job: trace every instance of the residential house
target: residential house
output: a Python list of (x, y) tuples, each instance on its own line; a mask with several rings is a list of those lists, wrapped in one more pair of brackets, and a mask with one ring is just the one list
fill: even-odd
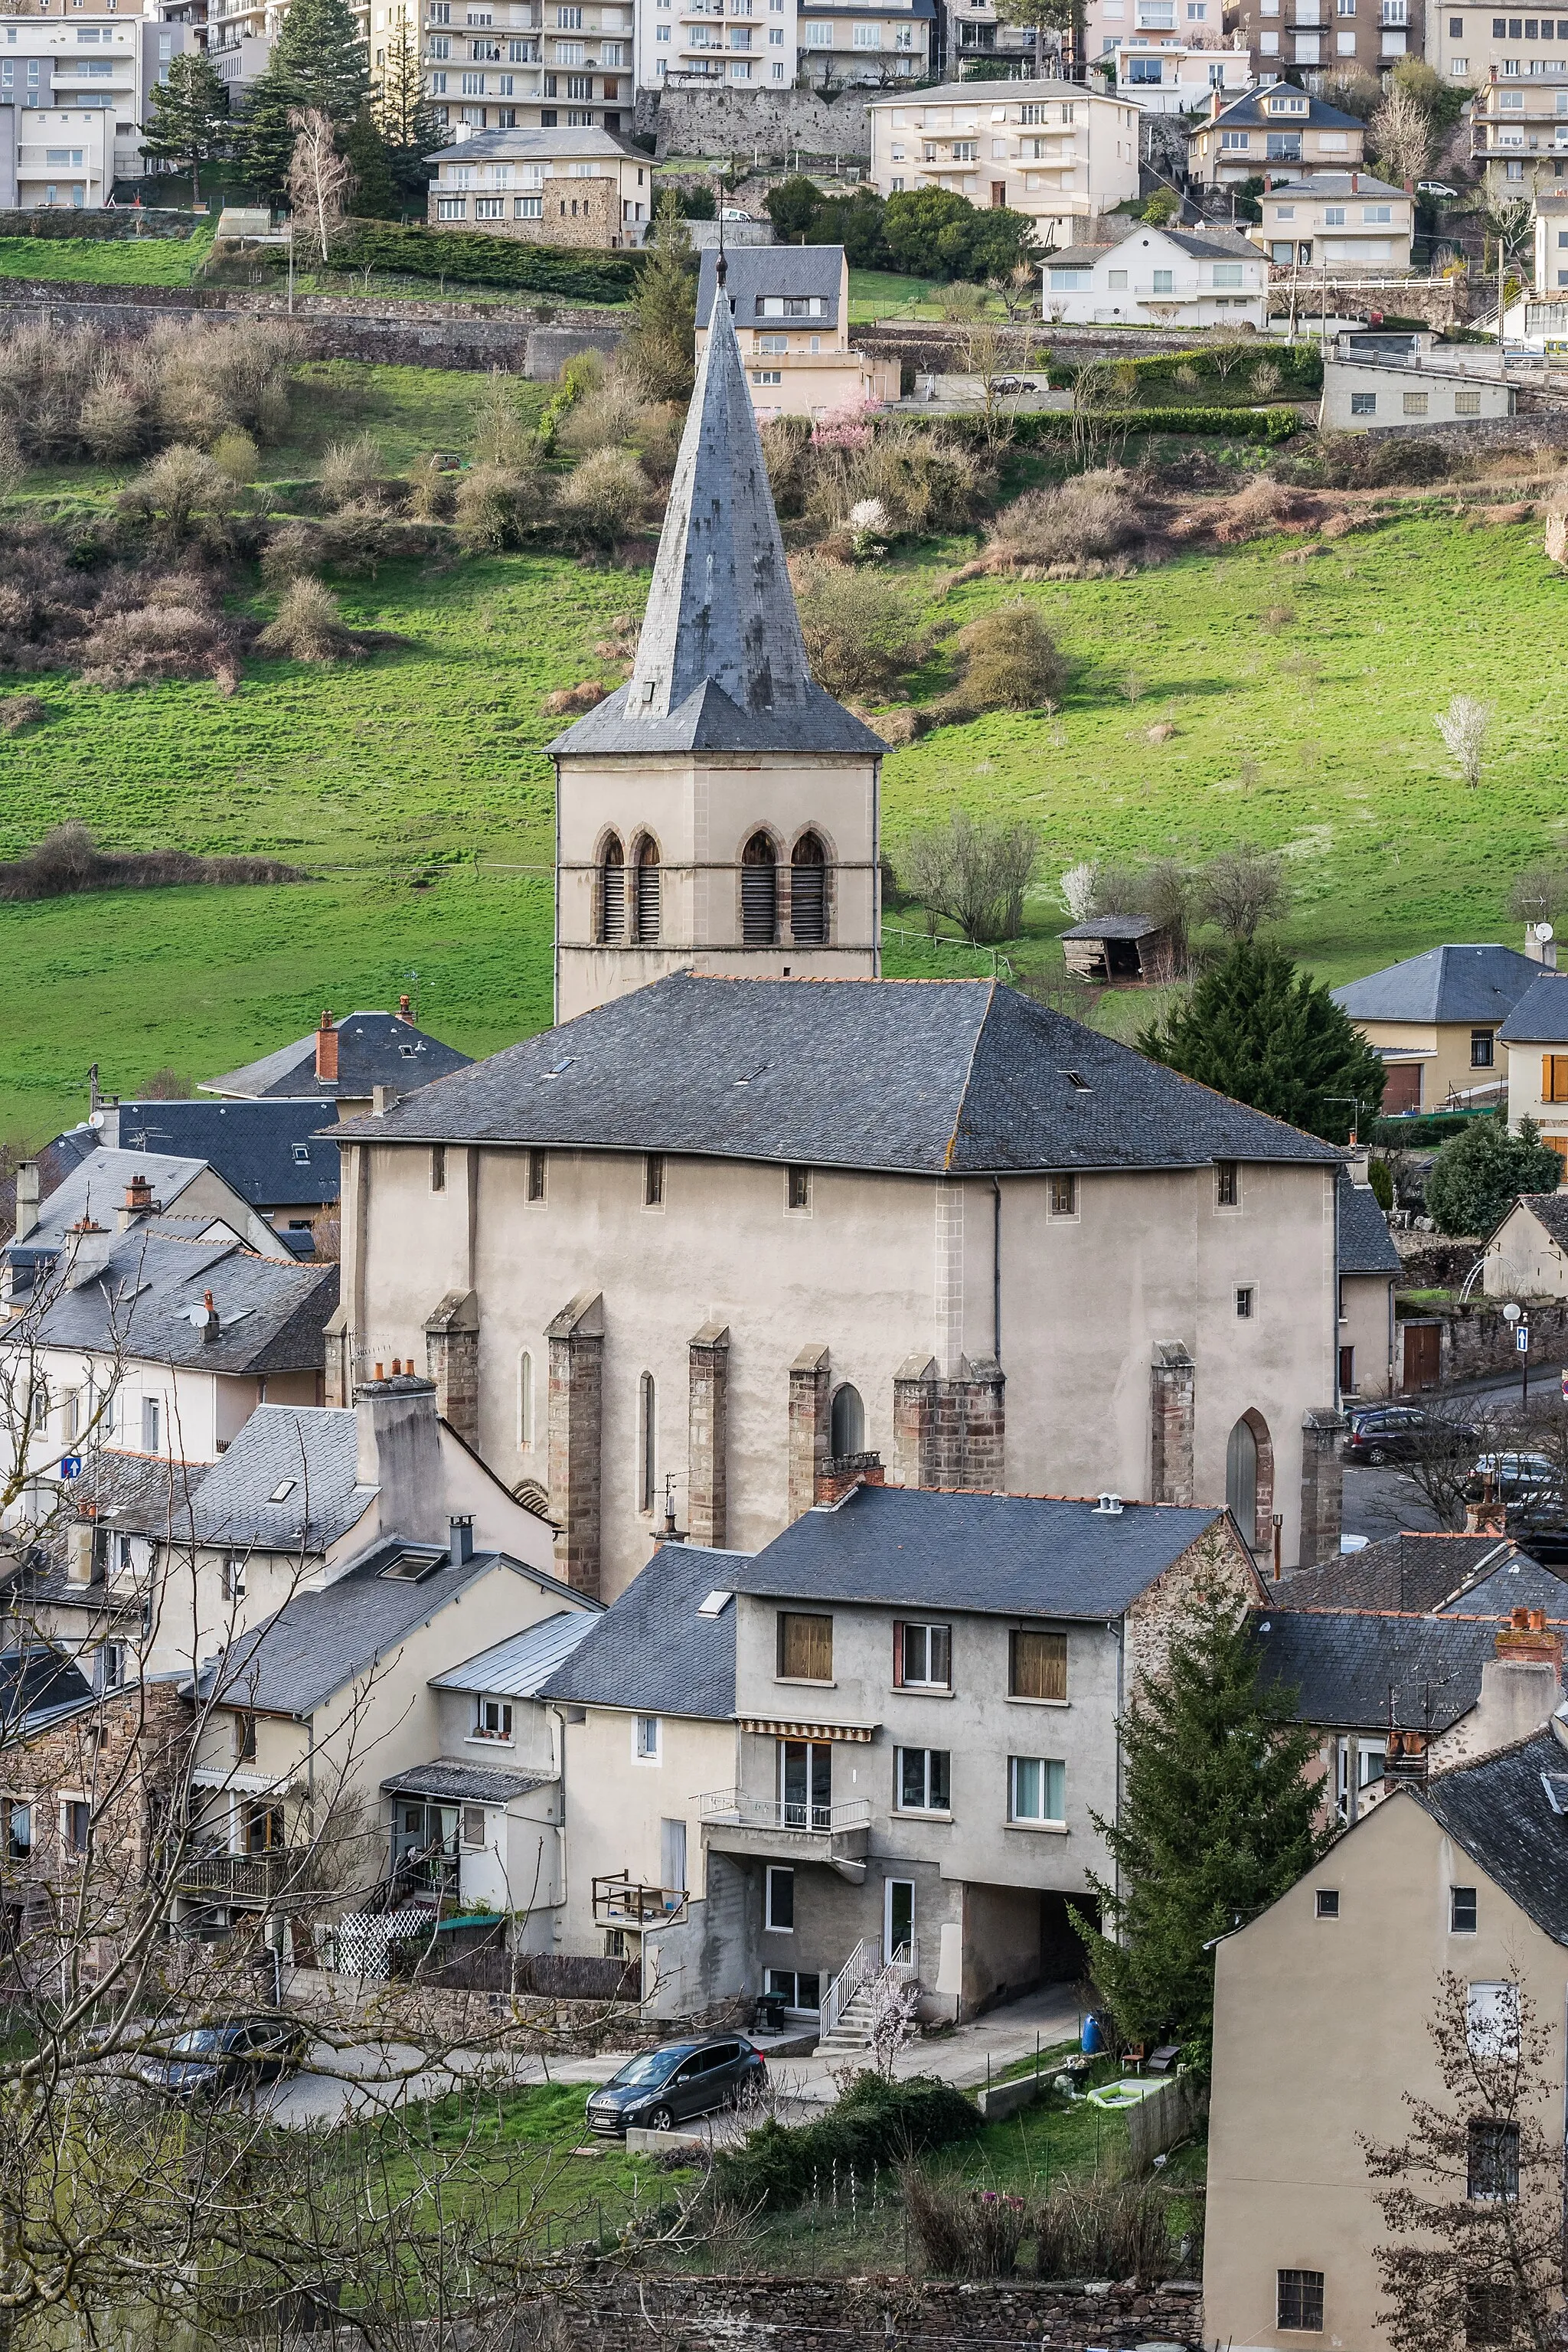
[[(1249, 49), (1197, 45), (1142, 31), (1108, 40), (1094, 64), (1119, 95), (1124, 95), (1145, 114), (1194, 114), (1207, 108), (1213, 91), (1237, 98), (1252, 87), (1255, 78)], [(1140, 13), (1162, 0), (1134, 0)]]
[(1330, 992), (1386, 1065), (1384, 1116), (1437, 1111), (1447, 1105), (1492, 1098), (1503, 1083), (1496, 1047), (1506, 1019), (1542, 976), (1544, 946), (1525, 953), (1497, 944), (1439, 946)]
[[(1489, 76), (1477, 91), (1470, 107), (1471, 161), (1478, 168), (1486, 194), (1495, 203), (1528, 194), (1555, 194), (1568, 161), (1568, 39), (1566, 36), (1563, 57), (1539, 60), (1514, 58), (1494, 63)], [(1518, 79), (1528, 63), (1530, 79)]]
[[(1405, 1531), (1287, 1575), (1277, 1591), (1282, 1604), (1292, 1611), (1338, 1611), (1429, 1614), (1451, 1605), (1462, 1611), (1471, 1607), (1471, 1597), (1493, 1574), (1516, 1570), (1522, 1576), (1542, 1572), (1512, 1538), (1495, 1532)], [(1534, 1606), (1542, 1596), (1531, 1588), (1528, 1597)], [(1512, 1613), (1511, 1598), (1501, 1613)]]
[(871, 180), (883, 195), (926, 187), (946, 188), (981, 205), (1005, 205), (1031, 218), (1039, 241), (1061, 246), (1073, 241), (1081, 228), (1139, 193), (1140, 119), (1137, 108), (1124, 98), (1101, 95), (1060, 80), (1023, 79), (1005, 82), (960, 82), (871, 100)]
[[(999, 17), (994, 0), (947, 0), (938, 14), (932, 68), (937, 75), (964, 79), (968, 68), (982, 60), (994, 60), (1025, 74), (1037, 66), (1036, 33), (1033, 27), (1005, 23)], [(1060, 56), (1070, 49), (1071, 36), (1047, 30), (1044, 40), (1046, 54)]]
[(1568, 976), (1536, 970), (1532, 983), (1521, 991), (1497, 1033), (1507, 1052), (1507, 1104), (1510, 1124), (1515, 1127), (1527, 1117), (1538, 1121), (1550, 1146), (1568, 1156)]
[[(1471, 2037), (1506, 2026), (1522, 1992), (1545, 2045), (1537, 2120), (1548, 2137), (1560, 2134), (1565, 2091), (1563, 1947), (1568, 1940), (1568, 1772), (1561, 1713), (1531, 1737), (1485, 1759), (1411, 1783), (1364, 1814), (1285, 1895), (1217, 1947), (1204, 2287), (1205, 2335), (1218, 2342), (1284, 2352), (1303, 2339), (1382, 2348), (1390, 2341), (1375, 2250), (1392, 2239), (1365, 2154), (1366, 2142), (1402, 2145), (1410, 2134), (1413, 2100), (1465, 2121), (1464, 2093), (1446, 2086), (1430, 2028), (1445, 1976), (1461, 1981)], [(1499, 2321), (1476, 2305), (1468, 2333), (1502, 2336)], [(1447, 2192), (1439, 2182), (1432, 2194), (1463, 2200), (1467, 2185), (1462, 2167)]]
[[(1197, 328), (1224, 324), (1266, 330), (1268, 317), (1268, 267), (1246, 237), (1222, 228), (1180, 229), (1141, 225), (1119, 243), (1109, 247), (1072, 248), (1049, 255), (1041, 266), (1043, 317), (1054, 323), (1088, 324), (1101, 322)], [(1098, 927), (1086, 924), (1071, 935), (1089, 939)], [(1107, 918), (1100, 918), (1097, 930), (1102, 935)]]
[(5, 1298), (14, 1311), (29, 1294), (34, 1267), (55, 1264), (70, 1234), (132, 1230), (153, 1219), (198, 1237), (214, 1231), (226, 1233), (255, 1251), (276, 1252), (279, 1238), (265, 1217), (205, 1159), (101, 1145), (84, 1153), (52, 1151), (58, 1180), (45, 1199), (38, 1162), (23, 1161), (16, 1173), (14, 1233), (1, 1257)]
[(1332, 1148), (1194, 1084), (994, 982), (879, 982), (878, 739), (810, 677), (731, 318), (716, 303), (629, 681), (558, 739), (557, 1026), (359, 1122), (342, 1124), (344, 1294), (332, 1330), (329, 1398), (344, 1401), (377, 1357), (427, 1361), (447, 1417), (504, 1479), (546, 1490), (568, 1580), (612, 1599), (644, 1564), (672, 1496), (679, 1524), (706, 1543), (756, 1550), (810, 1504), (829, 1460), (874, 1449), (900, 1484), (1119, 1492), (1186, 1503), (1246, 1491), (1243, 1534), (1267, 1550), (1316, 1559), (1339, 1532)]
[(1568, 288), (1568, 192), (1545, 194), (1538, 192), (1535, 198), (1533, 288), (1540, 296), (1552, 295), (1560, 305)]
[(437, 167), (427, 195), (428, 222), (444, 229), (475, 229), (531, 242), (612, 250), (641, 245), (651, 215), (651, 158), (613, 133), (588, 127), (478, 132), (426, 159)]
[[(1193, 182), (1206, 189), (1231, 187), (1245, 180), (1288, 171), (1305, 180), (1323, 172), (1342, 174), (1363, 162), (1364, 124), (1288, 81), (1266, 82), (1239, 99), (1229, 100), (1218, 89), (1212, 94), (1207, 113), (1194, 130), (1188, 141), (1188, 170)], [(1270, 42), (1279, 37), (1266, 28), (1258, 37), (1267, 73)]]
[(337, 1219), (340, 1172), (337, 1150), (329, 1132), (333, 1111), (316, 1095), (215, 1101), (108, 1101), (73, 1135), (108, 1150), (201, 1159), (266, 1221), (284, 1245), (302, 1255), (310, 1254), (318, 1230), (330, 1228)]
[(936, 0), (798, 0), (798, 69), (807, 84), (828, 89), (848, 86), (888, 88), (900, 81), (922, 82), (930, 77), (935, 58)]
[(1083, 58), (1090, 66), (1129, 40), (1204, 50), (1217, 50), (1225, 37), (1222, 0), (1086, 0), (1084, 10)]
[(1384, 1212), (1364, 1178), (1364, 1159), (1357, 1175), (1350, 1168), (1342, 1171), (1338, 1190), (1339, 1347), (1339, 1389), (1341, 1398), (1370, 1399), (1388, 1394), (1399, 1385), (1395, 1365), (1395, 1291), (1403, 1267)]
[[(898, 360), (874, 359), (849, 347), (848, 265), (842, 247), (778, 246), (737, 248), (726, 253), (726, 292), (756, 415), (764, 421), (784, 414), (821, 417), (831, 413), (880, 406), (900, 397)], [(717, 250), (709, 247), (700, 256), (697, 304), (697, 353), (701, 362), (717, 285)]]
[(1568, 1193), (1561, 1190), (1552, 1194), (1522, 1196), (1513, 1203), (1484, 1245), (1483, 1289), (1489, 1297), (1520, 1298), (1568, 1297)]
[(738, 0), (725, 24), (718, 0), (649, 0), (637, 11), (636, 55), (637, 88), (653, 91), (668, 85), (694, 89), (719, 82), (743, 92), (792, 85), (799, 68), (797, 0)]
[(1326, 356), (1319, 422), (1321, 428), (1344, 431), (1418, 430), (1420, 419), (1464, 423), (1510, 415), (1514, 410), (1515, 392), (1500, 368), (1496, 348), (1444, 344), (1429, 332), (1350, 331), (1338, 334), (1332, 354)]
[[(1494, 79), (1525, 79), (1529, 84), (1549, 83), (1568, 71), (1568, 18), (1497, 15), (1491, 0), (1447, 0), (1447, 5), (1432, 7), (1426, 20), (1426, 60), (1447, 80), (1467, 86), (1466, 95)], [(1521, 160), (1515, 177), (1522, 180), (1525, 169)]]
[[(370, 1108), (378, 1089), (405, 1096), (434, 1079), (469, 1066), (469, 1058), (416, 1027), (406, 996), (395, 1015), (381, 1012), (355, 1012), (338, 1023), (325, 1011), (317, 1031), (230, 1073), (200, 1083), (198, 1092), (237, 1100), (301, 1099), (335, 1107), (338, 1117), (354, 1117)], [(158, 1116), (179, 1107), (159, 1105)]]
[(162, 79), (174, 57), (196, 46), (189, 29), (135, 14), (98, 8), (53, 18), (44, 11), (0, 12), (0, 210), (101, 209), (109, 201), (117, 177), (141, 179), (144, 167), (140, 150), (153, 86)]
[(1094, 1905), (1089, 1877), (1110, 1867), (1093, 1816), (1115, 1819), (1121, 1710), (1142, 1675), (1159, 1671), (1180, 1605), (1200, 1578), (1220, 1576), (1243, 1598), (1259, 1595), (1256, 1569), (1226, 1511), (886, 1488), (874, 1471), (847, 1467), (831, 1494), (753, 1557), (667, 1543), (545, 1686), (567, 1715), (567, 1834), (574, 1864), (567, 1931), (580, 1948), (605, 1928), (642, 1954), (644, 1990), (667, 2013), (763, 1990), (852, 2037), (851, 1998), (889, 1964), (917, 1978), (931, 2015), (958, 2016), (1082, 1966), (1068, 1904)]
[(1384, 275), (1410, 268), (1415, 210), (1414, 196), (1367, 173), (1321, 171), (1306, 179), (1268, 179), (1258, 203), (1263, 219), (1248, 234), (1278, 268), (1313, 267), (1337, 275)]

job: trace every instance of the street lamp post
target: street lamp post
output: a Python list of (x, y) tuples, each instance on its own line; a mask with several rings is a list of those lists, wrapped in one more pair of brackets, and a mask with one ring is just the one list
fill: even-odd
[(1503, 1306), (1502, 1313), (1509, 1325), (1516, 1350), (1521, 1358), (1521, 1404), (1528, 1408), (1529, 1342), (1529, 1329), (1528, 1319), (1518, 1304), (1511, 1301)]

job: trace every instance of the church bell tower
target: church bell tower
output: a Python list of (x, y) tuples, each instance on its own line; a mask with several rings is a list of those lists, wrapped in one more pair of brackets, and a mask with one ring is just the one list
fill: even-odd
[(876, 977), (879, 970), (879, 801), (881, 740), (811, 677), (721, 257), (710, 331), (682, 437), (631, 679), (549, 745), (557, 775), (555, 1014), (558, 1023), (681, 967), (750, 976)]

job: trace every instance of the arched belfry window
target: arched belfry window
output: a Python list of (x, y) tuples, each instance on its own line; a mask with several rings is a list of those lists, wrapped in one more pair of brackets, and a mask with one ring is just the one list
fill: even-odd
[(746, 844), (742, 852), (741, 884), (742, 944), (763, 946), (772, 945), (776, 939), (778, 884), (775, 845), (765, 832), (756, 833)]
[(836, 1390), (831, 1401), (830, 1416), (830, 1444), (832, 1454), (837, 1457), (859, 1454), (865, 1450), (865, 1420), (863, 1402), (854, 1385), (847, 1383)]
[(657, 942), (660, 929), (660, 875), (658, 848), (652, 840), (645, 836), (639, 844), (637, 852), (634, 884), (634, 921), (636, 940), (642, 944)]
[(605, 846), (601, 866), (600, 939), (606, 943), (617, 943), (625, 940), (626, 933), (626, 901), (625, 854), (619, 838), (612, 837)]
[(823, 944), (827, 939), (826, 865), (824, 846), (815, 833), (807, 833), (796, 843), (791, 860), (791, 929), (794, 941), (802, 945)]

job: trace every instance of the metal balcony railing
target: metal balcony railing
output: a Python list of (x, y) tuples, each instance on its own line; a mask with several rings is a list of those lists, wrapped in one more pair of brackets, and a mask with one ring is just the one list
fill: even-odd
[(805, 1800), (755, 1798), (733, 1788), (706, 1793), (700, 1798), (700, 1818), (742, 1827), (795, 1832), (829, 1836), (851, 1830), (868, 1827), (871, 1811), (869, 1800), (857, 1800), (836, 1805), (823, 1805)]

